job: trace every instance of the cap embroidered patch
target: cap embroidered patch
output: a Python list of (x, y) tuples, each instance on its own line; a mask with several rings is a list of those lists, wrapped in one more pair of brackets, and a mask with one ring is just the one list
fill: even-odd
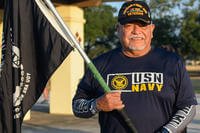
[(124, 10), (123, 14), (127, 14), (128, 16), (133, 15), (142, 15), (147, 14), (147, 10), (143, 7), (141, 6), (143, 5), (136, 4), (132, 4)]
[(141, 1), (127, 1), (129, 2), (125, 2), (122, 6), (119, 12), (118, 16), (118, 20), (121, 24), (125, 24), (130, 22), (139, 21), (143, 23), (149, 24), (151, 23), (151, 19), (150, 10), (148, 6), (145, 2)]

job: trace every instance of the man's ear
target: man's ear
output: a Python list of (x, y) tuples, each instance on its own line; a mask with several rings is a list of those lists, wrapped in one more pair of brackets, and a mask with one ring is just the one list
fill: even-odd
[(152, 37), (150, 38), (153, 38), (153, 34), (155, 27), (155, 25), (153, 24), (151, 24), (151, 32), (152, 36), (151, 34)]

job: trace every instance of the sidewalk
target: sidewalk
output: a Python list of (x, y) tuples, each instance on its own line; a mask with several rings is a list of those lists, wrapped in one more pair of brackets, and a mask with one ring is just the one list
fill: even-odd
[[(24, 122), (22, 128), (22, 133), (98, 133), (100, 132), (98, 123), (98, 119), (96, 115), (95, 117), (88, 119), (82, 119), (75, 117), (72, 115), (59, 115), (49, 114), (48, 111), (48, 104), (46, 103), (42, 104), (37, 104), (34, 106), (33, 107), (31, 113), (31, 120), (27, 121)], [(197, 95), (198, 104), (197, 109), (196, 115), (192, 122), (188, 125), (188, 132), (186, 133), (200, 133), (200, 95)]]
[(33, 107), (31, 111), (31, 120), (23, 122), (22, 129), (22, 133), (99, 133), (98, 119), (96, 115), (95, 117), (88, 119), (81, 119), (76, 117), (72, 115), (61, 115), (49, 114), (49, 109), (48, 104), (44, 103), (42, 104), (37, 104), (34, 106)]

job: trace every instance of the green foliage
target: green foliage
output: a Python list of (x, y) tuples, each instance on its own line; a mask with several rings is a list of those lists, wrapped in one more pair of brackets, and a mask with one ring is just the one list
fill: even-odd
[[(180, 0), (167, 0), (169, 1), (161, 0), (153, 0), (155, 1), (151, 1), (152, 7), (153, 20), (156, 26), (155, 32), (154, 33), (153, 44), (157, 46), (166, 45), (170, 45), (184, 57), (184, 59), (191, 59), (200, 58), (200, 22), (199, 7), (197, 6), (200, 2), (193, 0), (186, 0), (188, 1)], [(162, 5), (156, 7), (156, 1), (158, 5)], [(179, 13), (176, 12), (179, 11)]]
[(182, 0), (151, 0), (149, 4), (152, 14), (153, 18), (161, 18), (167, 15), (167, 14), (169, 15), (173, 15), (174, 13), (175, 12), (171, 12), (175, 7), (179, 7), (180, 5), (180, 1)]
[(116, 39), (115, 32), (115, 25), (117, 21), (117, 18), (113, 16), (116, 11), (116, 9), (108, 5), (102, 5), (98, 7), (92, 7), (86, 8), (84, 9), (85, 13), (86, 24), (85, 25), (85, 49), (88, 55), (92, 58), (100, 54), (109, 50), (113, 47), (114, 44), (112, 42), (115, 37)]
[(169, 45), (174, 46), (172, 47), (176, 50), (178, 50), (180, 40), (179, 37), (178, 33), (180, 28), (179, 21), (176, 17), (165, 16), (165, 17), (157, 19), (154, 20), (154, 23), (156, 27), (154, 32), (153, 45), (157, 46), (158, 47), (164, 45)]
[(195, 59), (193, 58), (198, 58), (198, 55), (200, 55), (200, 17), (199, 13), (200, 13), (198, 10), (192, 9), (194, 10), (185, 10), (184, 15), (183, 21), (182, 24), (181, 32), (180, 36), (181, 36), (182, 47), (182, 51), (181, 51), (183, 55), (187, 55), (186, 58), (190, 58)]

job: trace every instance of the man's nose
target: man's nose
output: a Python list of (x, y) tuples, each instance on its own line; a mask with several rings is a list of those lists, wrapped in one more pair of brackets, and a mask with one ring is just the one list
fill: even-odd
[(138, 33), (140, 31), (138, 26), (136, 25), (132, 25), (132, 33)]

